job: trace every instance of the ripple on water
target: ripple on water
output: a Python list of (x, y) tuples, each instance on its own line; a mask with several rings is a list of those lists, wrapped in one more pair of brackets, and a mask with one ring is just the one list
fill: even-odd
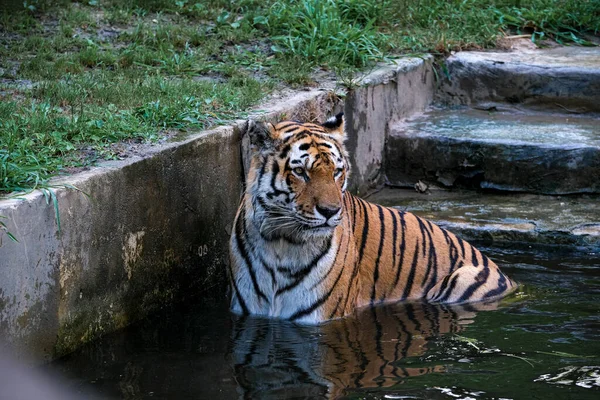
[(562, 367), (558, 372), (551, 374), (544, 374), (533, 381), (536, 382), (543, 382), (554, 385), (567, 385), (565, 386), (573, 385), (587, 389), (590, 389), (596, 387), (600, 387), (600, 366), (583, 366), (579, 367), (575, 366)]

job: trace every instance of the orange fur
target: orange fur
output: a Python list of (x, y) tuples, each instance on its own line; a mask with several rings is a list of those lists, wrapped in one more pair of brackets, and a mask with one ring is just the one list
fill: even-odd
[(357, 308), (387, 302), (416, 299), (450, 303), (484, 301), (502, 297), (517, 286), (499, 270), (498, 266), (471, 245), (436, 225), (412, 214), (370, 203), (345, 191), (349, 166), (344, 145), (344, 120), (339, 116), (323, 125), (285, 121), (274, 126), (270, 124), (252, 126), (255, 152), (247, 182), (247, 189), (239, 209), (231, 242), (231, 265), (230, 274), (234, 295), (231, 306), (235, 311), (279, 317), (310, 323), (338, 318), (351, 313)]

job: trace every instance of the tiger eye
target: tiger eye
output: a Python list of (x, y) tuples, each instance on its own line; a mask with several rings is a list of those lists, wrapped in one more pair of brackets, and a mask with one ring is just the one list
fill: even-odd
[(300, 167), (297, 167), (293, 169), (293, 172), (299, 175), (303, 175), (304, 171), (304, 169)]

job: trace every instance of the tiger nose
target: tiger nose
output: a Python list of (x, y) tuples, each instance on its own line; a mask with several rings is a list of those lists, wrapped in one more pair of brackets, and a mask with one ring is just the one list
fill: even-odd
[(329, 219), (338, 213), (341, 207), (326, 207), (316, 206), (316, 210), (327, 219)]

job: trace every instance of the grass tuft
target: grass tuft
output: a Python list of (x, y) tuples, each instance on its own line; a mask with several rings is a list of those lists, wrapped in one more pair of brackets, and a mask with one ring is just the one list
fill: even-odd
[(271, 7), (269, 14), (265, 22), (274, 41), (283, 47), (287, 53), (312, 63), (340, 68), (345, 68), (349, 67), (362, 68), (374, 61), (383, 60), (384, 56), (383, 48), (388, 40), (387, 36), (377, 31), (374, 25), (375, 19), (365, 20), (352, 13), (348, 7), (340, 8), (335, 0), (305, 0), (289, 4), (285, 3), (277, 3)]

